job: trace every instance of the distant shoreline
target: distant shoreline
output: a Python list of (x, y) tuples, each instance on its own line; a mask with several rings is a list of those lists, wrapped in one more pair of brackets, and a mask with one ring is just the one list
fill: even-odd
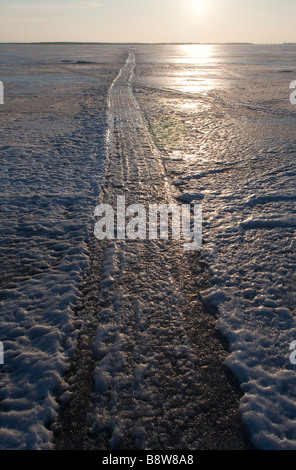
[(154, 43), (148, 42), (78, 42), (64, 41), (66, 42), (59, 41), (55, 42), (52, 42), (0, 42), (0, 45), (61, 45), (65, 46), (70, 45), (233, 45), (268, 46), (275, 46), (296, 45), (296, 41), (295, 43), (290, 42), (286, 43), (260, 43), (242, 42), (208, 43), (183, 42), (158, 42)]
[(175, 42), (165, 42), (149, 43), (143, 42), (145, 43), (139, 42), (72, 42), (67, 42), (0, 42), (0, 45), (257, 45), (254, 43), (241, 43), (237, 42), (231, 43), (191, 43), (187, 42), (183, 43)]

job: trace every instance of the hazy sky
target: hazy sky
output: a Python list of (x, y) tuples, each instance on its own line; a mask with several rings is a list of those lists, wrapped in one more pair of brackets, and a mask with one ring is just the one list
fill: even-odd
[(0, 42), (76, 41), (91, 42), (243, 42), (268, 43), (296, 42), (296, 0), (93, 0), (0, 0)]

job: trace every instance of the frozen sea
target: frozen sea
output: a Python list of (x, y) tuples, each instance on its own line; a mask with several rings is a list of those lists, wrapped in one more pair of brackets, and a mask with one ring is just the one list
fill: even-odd
[[(83, 311), (84, 286), (88, 283), (94, 251), (94, 208), (101, 199), (111, 203), (116, 194), (126, 195), (130, 202), (201, 202), (203, 207), (203, 242), (197, 258), (182, 251), (182, 244), (116, 241), (105, 246), (101, 288), (92, 294), (98, 301), (98, 312), (94, 313), (96, 331), (93, 343), (94, 364), (93, 377), (96, 402), (90, 418), (92, 435), (105, 437), (98, 441), (99, 448), (162, 448), (197, 449), (206, 447), (202, 434), (207, 432), (207, 407), (214, 407), (203, 385), (204, 372), (217, 360), (215, 346), (207, 345), (212, 352), (202, 364), (203, 351), (194, 346), (203, 326), (200, 317), (185, 314), (183, 304), (184, 292), (200, 271), (186, 269), (192, 262), (205, 267), (207, 281), (184, 296), (195, 298), (187, 304), (198, 303), (201, 318), (204, 310), (212, 315), (214, 327), (229, 341), (223, 361), (240, 383), (239, 413), (255, 447), (263, 449), (296, 449), (296, 379), (292, 341), (296, 341), (295, 314), (295, 106), (290, 101), (290, 83), (296, 79), (296, 45), (111, 45), (0, 45), (0, 79), (4, 85), (4, 104), (0, 106), (1, 201), (0, 256), (1, 307), (0, 338), (4, 347), (4, 364), (0, 366), (0, 449), (53, 449), (55, 423), (59, 420), (60, 406), (71, 398), (71, 387), (65, 378), (84, 319), (77, 315), (77, 305)], [(213, 426), (219, 430), (220, 417)]]

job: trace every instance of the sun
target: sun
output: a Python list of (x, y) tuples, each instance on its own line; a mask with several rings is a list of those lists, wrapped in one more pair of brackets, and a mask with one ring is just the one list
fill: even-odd
[(205, 5), (205, 0), (190, 0), (191, 5), (194, 10), (199, 11), (203, 10), (203, 9)]

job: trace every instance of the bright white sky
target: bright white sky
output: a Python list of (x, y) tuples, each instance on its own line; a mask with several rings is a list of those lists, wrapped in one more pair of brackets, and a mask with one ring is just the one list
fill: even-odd
[(296, 0), (93, 0), (0, 0), (0, 42), (31, 42), (54, 41), (100, 42), (241, 42), (268, 43), (296, 42)]

